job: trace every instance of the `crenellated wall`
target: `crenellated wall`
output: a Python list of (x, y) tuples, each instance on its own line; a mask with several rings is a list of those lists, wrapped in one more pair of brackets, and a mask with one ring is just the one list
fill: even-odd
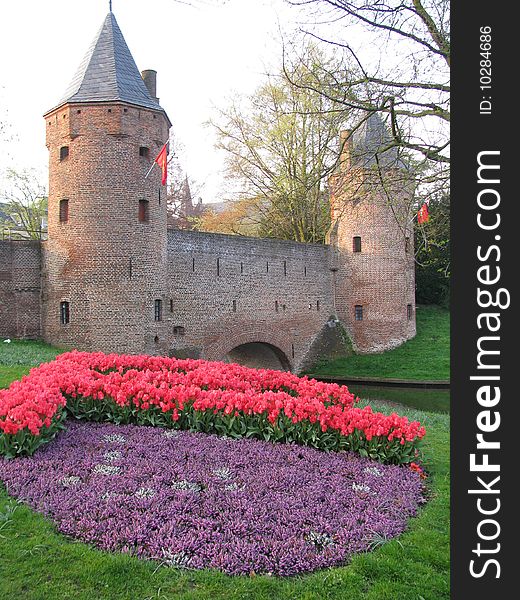
[(170, 300), (165, 315), (170, 333), (170, 346), (173, 353), (182, 353), (212, 360), (224, 359), (238, 345), (260, 342), (272, 345), (282, 351), (290, 367), (297, 370), (307, 361), (312, 362), (312, 344), (324, 329), (328, 331), (336, 326), (330, 324), (330, 317), (335, 314), (331, 272), (329, 266), (329, 247), (322, 245), (179, 230), (168, 230), (168, 277)]

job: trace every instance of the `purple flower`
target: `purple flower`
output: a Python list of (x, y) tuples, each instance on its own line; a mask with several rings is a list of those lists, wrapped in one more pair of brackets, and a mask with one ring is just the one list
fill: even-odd
[(211, 435), (181, 431), (176, 436), (166, 436), (161, 428), (77, 422), (70, 422), (51, 444), (41, 448), (32, 456), (10, 460), (0, 459), (0, 477), (11, 495), (53, 519), (59, 531), (105, 550), (131, 553), (140, 557), (154, 559), (166, 566), (191, 569), (216, 568), (229, 574), (268, 573), (286, 576), (347, 563), (353, 553), (369, 551), (376, 540), (388, 540), (402, 533), (423, 500), (421, 478), (407, 467), (380, 464), (352, 453), (327, 453), (293, 444), (277, 444), (248, 439), (230, 440)]

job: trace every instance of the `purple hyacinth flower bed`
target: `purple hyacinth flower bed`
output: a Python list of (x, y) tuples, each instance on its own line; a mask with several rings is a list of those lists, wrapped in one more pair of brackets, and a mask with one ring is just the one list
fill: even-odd
[(192, 569), (215, 568), (229, 574), (265, 573), (286, 576), (344, 564), (353, 553), (368, 551), (381, 541), (401, 534), (424, 500), (422, 482), (418, 474), (405, 467), (381, 464), (351, 453), (326, 453), (307, 447), (271, 443), (248, 439), (233, 440), (205, 434), (138, 426), (70, 422), (51, 444), (38, 450), (33, 456), (9, 460), (0, 458), (0, 478), (10, 494), (52, 519), (61, 533), (94, 545), (104, 550), (129, 553), (174, 567)]

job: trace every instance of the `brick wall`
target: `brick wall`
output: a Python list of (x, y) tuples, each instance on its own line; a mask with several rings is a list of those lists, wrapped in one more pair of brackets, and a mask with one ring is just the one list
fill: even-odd
[[(415, 319), (415, 287), (412, 208), (413, 194), (413, 181), (408, 173), (402, 170), (387, 171), (384, 175), (384, 188), (378, 172), (352, 168), (336, 174), (331, 178), (333, 227), (330, 236), (336, 271), (335, 295), (338, 316), (352, 335), (354, 346), (359, 352), (380, 352), (399, 345), (416, 334)], [(361, 252), (354, 252), (353, 237), (361, 237)], [(362, 320), (356, 320), (356, 306), (362, 307)]]
[[(122, 352), (167, 352), (166, 331), (163, 324), (154, 322), (154, 299), (164, 297), (166, 292), (166, 204), (164, 191), (160, 184), (160, 170), (157, 166), (145, 181), (145, 175), (168, 135), (168, 124), (164, 113), (119, 103), (66, 105), (45, 116), (49, 157), (49, 236), (44, 253), (43, 336), (46, 341), (67, 347)], [(70, 302), (70, 324), (60, 324), (60, 302)], [(149, 217), (147, 222), (139, 222), (139, 200), (147, 200)], [(68, 220), (60, 223), (60, 200), (69, 200)], [(148, 156), (140, 156), (140, 147), (148, 148)], [(62, 147), (68, 147), (68, 156), (59, 155)]]
[(0, 241), (0, 338), (39, 338), (41, 333), (40, 323), (41, 265), (41, 247), (38, 241)]
[(334, 312), (328, 246), (178, 230), (168, 230), (168, 260), (171, 309), (168, 301), (166, 318), (171, 335), (173, 353), (191, 350), (191, 354), (213, 360), (223, 359), (232, 349), (243, 344), (257, 342), (271, 344), (282, 351), (291, 367), (297, 370), (305, 361), (312, 343)]

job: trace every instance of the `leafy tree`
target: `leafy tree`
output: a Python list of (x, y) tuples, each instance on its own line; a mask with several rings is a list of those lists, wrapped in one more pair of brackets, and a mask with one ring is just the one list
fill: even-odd
[(450, 288), (450, 197), (445, 195), (439, 195), (430, 199), (429, 206), (429, 219), (427, 223), (416, 226), (415, 233), (416, 261), (416, 302), (424, 304), (437, 304), (448, 307)]
[(26, 170), (19, 173), (13, 170), (8, 170), (6, 178), (9, 190), (4, 192), (5, 202), (2, 207), (2, 212), (8, 217), (0, 222), (1, 229), (13, 230), (15, 236), (40, 240), (46, 232), (46, 221), (48, 200), (45, 189), (32, 171)]
[(244, 199), (234, 201), (226, 202), (223, 209), (216, 210), (211, 204), (205, 205), (202, 214), (191, 219), (193, 229), (200, 231), (214, 232), (227, 234), (249, 236), (258, 236), (258, 225), (255, 201)]
[[(290, 4), (301, 7), (311, 14), (307, 21), (316, 23), (312, 30), (305, 33), (341, 51), (349, 65), (349, 78), (340, 72), (335, 78), (328, 68), (317, 70), (309, 64), (308, 75), (304, 84), (309, 90), (321, 93), (329, 101), (342, 106), (353, 131), (370, 113), (377, 112), (388, 117), (392, 138), (389, 144), (412, 152), (420, 163), (421, 185), (428, 188), (428, 194), (449, 193), (450, 49), (450, 23), (449, 0), (286, 0)], [(362, 32), (361, 42), (355, 48), (356, 32)], [(302, 85), (300, 81), (293, 80), (294, 85)]]
[(341, 69), (341, 64), (335, 59), (328, 58), (312, 44), (304, 49), (305, 66), (295, 63), (289, 72), (291, 80), (299, 82), (299, 86), (292, 85), (284, 73), (267, 76), (267, 81), (251, 96), (233, 101), (229, 107), (220, 111), (218, 119), (211, 122), (217, 131), (219, 147), (227, 153), (227, 175), (239, 192), (235, 194), (240, 200), (247, 200), (250, 219), (257, 220), (257, 235), (307, 242), (323, 242), (330, 223), (328, 196), (325, 192), (325, 182), (337, 158), (337, 139), (343, 117), (341, 106), (306, 85), (312, 76), (313, 69), (333, 73)]

